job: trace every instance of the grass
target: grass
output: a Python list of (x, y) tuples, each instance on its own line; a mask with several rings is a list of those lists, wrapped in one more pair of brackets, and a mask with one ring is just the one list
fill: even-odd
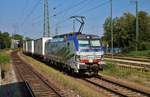
[(146, 50), (142, 51), (136, 51), (138, 52), (134, 51), (130, 51), (127, 55), (129, 56), (140, 57), (150, 57), (150, 50)]
[(73, 78), (69, 76), (65, 75), (62, 73), (46, 65), (45, 64), (38, 61), (28, 56), (22, 55), (21, 54), (21, 58), (26, 61), (32, 64), (33, 64), (34, 68), (35, 67), (44, 74), (48, 74), (50, 76), (59, 83), (65, 87), (67, 87), (72, 90), (73, 90), (77, 93), (78, 93), (83, 97), (104, 97), (103, 95), (93, 90), (87, 86), (86, 86), (81, 83), (77, 81)]
[(1, 50), (0, 55), (0, 65), (1, 69), (5, 71), (5, 72), (9, 71), (11, 67), (10, 66), (10, 61), (11, 59), (9, 54), (5, 52), (2, 52)]
[(108, 63), (107, 67), (103, 70), (105, 71), (100, 72), (104, 75), (112, 76), (116, 78), (123, 79), (138, 83), (138, 84), (142, 84), (142, 85), (150, 87), (150, 71), (144, 72), (143, 72), (139, 70), (127, 68), (124, 68), (119, 66), (114, 63), (115, 64), (109, 63)]
[(120, 67), (114, 64), (108, 64), (106, 68), (107, 69), (103, 69), (105, 70), (101, 73), (106, 74), (108, 74), (112, 76), (114, 76), (120, 78), (126, 78), (128, 74), (129, 75), (132, 73), (129, 71), (120, 69)]

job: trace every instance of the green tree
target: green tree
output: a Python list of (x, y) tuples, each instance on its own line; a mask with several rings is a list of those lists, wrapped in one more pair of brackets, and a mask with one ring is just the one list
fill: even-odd
[(11, 42), (11, 40), (8, 32), (4, 32), (3, 35), (3, 40), (5, 47), (6, 48), (10, 48)]
[(0, 48), (2, 49), (6, 48), (10, 48), (11, 40), (9, 36), (9, 33), (7, 32), (3, 32), (5, 33), (0, 32)]
[(129, 49), (134, 49), (135, 43), (135, 16), (128, 12), (127, 13), (123, 13), (125, 14), (119, 18), (116, 25), (115, 26), (114, 37), (115, 35), (114, 39), (118, 40), (115, 42), (118, 42), (117, 45), (118, 43), (117, 47), (122, 48), (126, 51), (131, 50)]
[[(136, 40), (135, 42), (136, 30), (136, 17), (132, 14), (128, 12), (124, 13), (121, 17), (118, 17), (114, 18), (112, 22), (113, 22), (113, 33), (114, 39), (113, 44), (114, 42), (114, 47), (118, 47), (124, 49), (122, 50), (127, 51), (134, 50), (135, 48)], [(148, 15), (149, 14), (143, 11), (141, 11), (138, 13), (139, 19), (139, 49), (142, 50), (150, 49), (150, 16)], [(106, 42), (107, 41), (109, 45), (109, 48), (111, 43), (111, 38), (110, 23), (111, 21), (109, 16), (108, 19), (107, 17), (103, 26), (104, 28), (104, 35), (102, 39), (102, 40)]]
[[(106, 45), (106, 42), (110, 47), (111, 43), (111, 40), (110, 42), (111, 38), (111, 33), (110, 26), (111, 18), (109, 17), (107, 18), (106, 19), (104, 25), (103, 23), (104, 31), (104, 37), (102, 39), (103, 43), (104, 41)], [(116, 23), (117, 18), (113, 19), (113, 24), (117, 24)], [(116, 26), (112, 25), (115, 26), (113, 28)]]
[(146, 49), (150, 49), (150, 17), (147, 12), (143, 11), (141, 11), (138, 13), (139, 19), (139, 49), (141, 50)]
[(14, 34), (12, 38), (16, 40), (23, 40), (23, 36), (18, 34)]

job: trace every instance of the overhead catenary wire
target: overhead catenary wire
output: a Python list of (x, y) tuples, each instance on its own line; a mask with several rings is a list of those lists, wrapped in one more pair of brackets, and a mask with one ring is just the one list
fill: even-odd
[(68, 7), (65, 9), (57, 13), (55, 14), (57, 15), (61, 15), (59, 14), (65, 13), (71, 10), (76, 7), (80, 6), (82, 4), (88, 0), (82, 0), (77, 3)]
[(32, 9), (29, 13), (30, 14), (26, 14), (28, 15), (24, 18), (22, 24), (21, 22), (22, 27), (25, 23), (31, 16), (36, 9), (40, 3), (41, 0), (38, 0)]
[[(81, 0), (81, 1), (73, 5), (69, 6), (71, 7), (71, 8), (68, 7), (68, 8), (67, 8), (60, 12), (59, 14), (63, 14), (61, 13), (68, 11), (68, 9), (69, 8), (69, 11), (70, 10), (76, 7), (79, 7), (77, 6), (84, 4), (82, 3), (89, 1), (87, 0)], [(31, 11), (30, 14), (29, 13), (26, 17), (26, 19), (25, 18), (23, 24), (22, 22), (23, 26), (25, 21), (26, 23), (26, 20), (27, 19), (31, 16), (31, 12), (32, 14), (36, 8), (38, 4), (37, 2), (36, 5), (32, 8), (35, 9)], [(58, 23), (62, 23), (67, 21), (68, 19), (69, 21), (69, 18), (65, 18), (65, 19)], [(35, 21), (34, 24), (40, 23), (39, 19), (36, 23)], [(42, 16), (38, 16), (38, 17), (35, 18), (38, 19)], [(52, 18), (53, 18), (53, 16), (49, 16)], [(61, 4), (57, 5), (58, 6)], [(71, 6), (75, 6), (73, 7), (72, 7)], [(58, 15), (58, 13), (56, 14)]]
[[(69, 9), (67, 8), (67, 9), (65, 9), (59, 13), (57, 13), (56, 15), (59, 15), (68, 11), (70, 11), (73, 10), (74, 8), (78, 7), (84, 3), (85, 4), (85, 2), (87, 3), (88, 0), (82, 0), (81, 1), (73, 5), (70, 5), (73, 6), (73, 7), (70, 8)], [(106, 1), (96, 6), (95, 6), (86, 10), (80, 11), (79, 13), (83, 12), (82, 13), (88, 13), (88, 12), (91, 12), (96, 9), (107, 4), (109, 1)], [(59, 25), (65, 23), (66, 22), (69, 21), (69, 16), (68, 17), (64, 17), (64, 19), (61, 21), (58, 22)], [(34, 11), (37, 8), (34, 6), (34, 7), (30, 13), (32, 12), (33, 14)], [(39, 18), (38, 21), (34, 23), (34, 24), (40, 23)], [(31, 14), (31, 15), (28, 15), (28, 17), (30, 18), (31, 15), (33, 15)], [(77, 5), (78, 4), (78, 6), (74, 6), (74, 5)], [(38, 4), (36, 3), (37, 4), (36, 6), (38, 6)], [(53, 17), (52, 15), (51, 17)], [(33, 9), (35, 9), (33, 10)], [(39, 21), (39, 22), (38, 21)]]
[(74, 11), (73, 12), (75, 13), (80, 11), (84, 9), (85, 8), (87, 7), (85, 6), (89, 6), (89, 3), (94, 1), (95, 0), (90, 1), (92, 0), (86, 0), (86, 2), (81, 4), (83, 5), (79, 7)]
[[(24, 15), (27, 10), (29, 6), (27, 5), (29, 5), (29, 1), (27, 0), (25, 2), (25, 6), (23, 6), (22, 13), (23, 17)], [(33, 3), (32, 1), (31, 5)]]
[[(96, 9), (105, 5), (109, 3), (109, 0), (106, 1), (98, 5), (88, 9), (83, 11), (81, 11), (77, 14), (83, 13), (87, 13), (92, 11)], [(68, 21), (69, 19), (69, 17), (66, 17), (65, 19), (59, 22), (61, 24)]]
[(96, 9), (105, 5), (109, 3), (109, 0), (106, 1), (98, 5), (88, 9), (84, 11), (80, 11), (79, 13), (76, 14), (86, 13), (90, 12)]
[[(97, 5), (86, 10), (81, 11), (78, 13), (76, 14), (82, 14), (85, 13), (83, 14), (91, 12), (96, 9), (108, 4), (109, 4), (109, 0), (106, 1), (101, 3)], [(59, 23), (61, 24), (66, 22), (70, 19), (68, 18), (65, 19), (61, 22)]]
[(58, 8), (62, 6), (62, 3), (59, 4), (54, 6), (53, 8)]
[[(84, 4), (84, 5), (88, 3), (89, 3), (90, 0), (83, 0), (79, 2), (73, 5), (72, 5), (60, 12), (55, 14), (56, 15), (54, 16), (59, 15), (63, 13), (67, 12), (79, 6)], [(69, 19), (69, 17), (63, 17), (66, 18), (61, 21), (59, 21), (59, 25), (60, 24), (67, 22)], [(51, 17), (53, 17), (52, 15)], [(73, 6), (73, 7), (72, 8), (72, 6)], [(71, 8), (70, 9), (70, 7), (71, 7)]]
[[(55, 14), (55, 16), (56, 16), (69, 11), (76, 7), (77, 7), (81, 5), (90, 0), (82, 0), (77, 3), (68, 7), (65, 9)], [(59, 21), (59, 24), (61, 24), (68, 21), (69, 19), (69, 17), (63, 17), (66, 18), (61, 21)], [(54, 16), (49, 16), (52, 17)], [(73, 7), (72, 8), (72, 6), (73, 6)], [(71, 8), (70, 9), (70, 7), (71, 7)]]
[[(77, 7), (87, 1), (89, 0), (81, 0), (81, 1), (73, 5), (72, 5), (60, 12), (55, 14), (56, 15), (60, 15), (61, 14), (74, 8)], [(64, 16), (65, 19), (58, 23), (62, 23), (65, 22), (70, 18), (65, 18)], [(51, 15), (50, 18), (53, 18), (55, 16), (53, 15)], [(55, 7), (53, 8), (57, 8), (57, 6), (60, 7), (60, 4)], [(42, 16), (37, 16), (39, 17), (35, 17), (38, 19)], [(37, 22), (33, 24), (39, 23), (40, 22)], [(75, 7), (72, 7), (73, 6)], [(69, 8), (70, 7), (72, 8)]]

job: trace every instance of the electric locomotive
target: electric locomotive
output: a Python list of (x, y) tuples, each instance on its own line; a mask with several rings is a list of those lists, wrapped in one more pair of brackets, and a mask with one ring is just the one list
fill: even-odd
[(44, 54), (45, 59), (49, 61), (50, 63), (54, 64), (63, 69), (66, 70), (70, 71), (74, 73), (83, 74), (98, 74), (98, 71), (103, 69), (104, 65), (103, 61), (103, 56), (104, 52), (101, 45), (100, 41), (100, 37), (99, 37), (96, 35), (83, 34), (79, 32), (75, 32), (77, 33), (71, 33), (67, 34), (59, 35), (54, 36), (51, 40), (48, 40), (45, 44), (45, 56)]

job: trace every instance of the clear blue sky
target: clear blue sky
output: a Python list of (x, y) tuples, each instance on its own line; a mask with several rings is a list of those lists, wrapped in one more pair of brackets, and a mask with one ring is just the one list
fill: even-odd
[[(86, 17), (84, 31), (84, 33), (92, 33), (96, 34), (100, 36), (103, 34), (103, 24), (105, 20), (110, 14), (109, 0), (49, 0), (49, 8), (50, 20), (51, 32), (54, 36), (55, 34), (56, 23), (58, 23), (58, 30), (59, 34), (63, 33), (67, 33), (72, 31), (72, 21), (68, 19), (70, 16), (77, 15), (82, 15)], [(16, 33), (30, 37), (37, 38), (42, 36), (43, 30), (43, 1), (45, 0), (0, 0), (0, 30), (2, 31), (6, 31)], [(130, 12), (134, 14), (135, 14), (135, 4), (131, 1), (136, 1), (134, 0), (113, 0), (113, 17), (120, 16), (125, 12)], [(139, 10), (147, 11), (150, 15), (150, 0), (139, 0)], [(55, 14), (57, 14), (57, 16), (55, 17), (51, 17)], [(75, 29), (78, 29), (77, 25)], [(99, 5), (102, 7), (97, 7)], [(56, 8), (55, 10), (52, 8)], [(80, 4), (78, 3), (81, 2)]]

